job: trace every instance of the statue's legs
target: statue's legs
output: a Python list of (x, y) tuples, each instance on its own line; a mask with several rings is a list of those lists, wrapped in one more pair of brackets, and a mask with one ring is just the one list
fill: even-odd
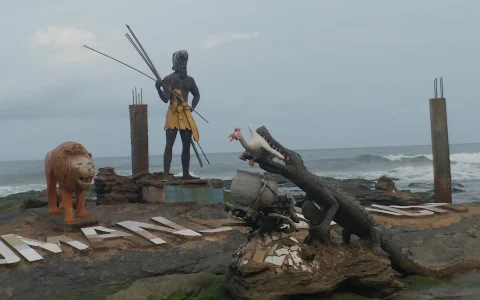
[(379, 228), (377, 227), (372, 227), (370, 233), (370, 239), (373, 249), (373, 251), (376, 255), (381, 256), (388, 257), (388, 255), (381, 247), (381, 233)]
[(58, 208), (61, 210), (65, 209), (64, 208), (64, 207), (60, 194), (58, 198), (59, 199), (58, 204)]
[(342, 241), (346, 244), (350, 244), (351, 240), (351, 232), (344, 228), (342, 230)]
[(56, 189), (57, 181), (53, 173), (54, 172), (46, 172), (47, 186), (48, 207), (48, 213), (51, 215), (58, 214), (61, 212), (60, 211), (57, 207), (57, 191)]
[(72, 193), (64, 190), (60, 188), (60, 192), (62, 200), (64, 204), (64, 209), (65, 217), (64, 222), (68, 224), (74, 223), (75, 222), (74, 217), (73, 207), (72, 198)]
[(189, 180), (190, 179), (198, 179), (198, 177), (191, 176), (189, 172), (190, 162), (190, 150), (192, 138), (192, 131), (190, 130), (180, 130), (180, 134), (182, 141), (182, 151), (181, 158), (183, 170), (183, 179)]
[(178, 130), (176, 129), (167, 129), (165, 130), (166, 134), (166, 142), (164, 154), (164, 179), (167, 180), (169, 179), (170, 168), (172, 159), (172, 152), (173, 146), (175, 142)]
[(76, 212), (78, 217), (83, 218), (87, 217), (88, 215), (87, 211), (86, 210), (86, 195), (85, 191), (81, 190), (83, 191), (77, 191), (76, 194)]

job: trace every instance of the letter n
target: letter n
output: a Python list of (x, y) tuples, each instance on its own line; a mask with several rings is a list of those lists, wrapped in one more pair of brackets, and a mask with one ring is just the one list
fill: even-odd
[(83, 251), (88, 249), (91, 248), (87, 245), (78, 241), (72, 239), (67, 236), (63, 235), (59, 236), (47, 237), (47, 242), (50, 243), (56, 244), (60, 249), (61, 247), (61, 243), (59, 242), (62, 242), (78, 250)]

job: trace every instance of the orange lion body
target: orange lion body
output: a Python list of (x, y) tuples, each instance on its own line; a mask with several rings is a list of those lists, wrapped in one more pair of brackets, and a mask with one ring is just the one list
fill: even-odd
[[(45, 174), (47, 183), (48, 209), (49, 214), (60, 214), (63, 207), (65, 215), (65, 223), (72, 223), (75, 221), (73, 211), (72, 194), (76, 193), (76, 212), (78, 217), (82, 218), (88, 216), (86, 209), (86, 200), (85, 191), (89, 188), (95, 174), (95, 167), (93, 162), (91, 153), (86, 150), (82, 145), (76, 142), (64, 142), (46, 154), (45, 161)], [(57, 207), (57, 195), (56, 188), (58, 182), (60, 193), (60, 207)]]

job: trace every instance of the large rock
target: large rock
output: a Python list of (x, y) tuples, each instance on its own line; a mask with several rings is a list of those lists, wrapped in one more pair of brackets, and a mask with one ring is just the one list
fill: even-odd
[(175, 274), (163, 276), (147, 278), (136, 281), (129, 287), (114, 294), (106, 298), (106, 300), (140, 300), (151, 299), (153, 296), (156, 299), (163, 299), (176, 292), (183, 292), (188, 294), (195, 293), (208, 286), (211, 282), (212, 278), (211, 274), (202, 272), (203, 273), (189, 274)]
[(375, 191), (356, 195), (356, 199), (364, 206), (371, 206), (372, 204), (387, 205), (409, 206), (420, 205), (432, 202), (432, 197), (425, 193), (413, 193), (405, 192), (401, 191), (395, 194), (388, 194), (383, 192)]
[(79, 256), (73, 259), (57, 254), (45, 255), (43, 262), (29, 264), (22, 267), (14, 267), (7, 270), (0, 269), (0, 299), (19, 300), (42, 299), (81, 299), (74, 296), (82, 294), (83, 299), (105, 299), (105, 291), (145, 278), (163, 276), (174, 274), (190, 274), (197, 273), (221, 275), (227, 273), (232, 253), (246, 240), (239, 231), (233, 231), (222, 240), (210, 241), (203, 239), (196, 241), (194, 247), (182, 247), (182, 242), (173, 242), (158, 248), (143, 249), (119, 250), (110, 255), (105, 252), (92, 254), (88, 256)]
[(385, 175), (380, 177), (375, 185), (375, 190), (377, 190), (389, 193), (398, 193), (398, 189), (397, 189), (395, 184), (393, 180)]
[(268, 236), (264, 240), (259, 237), (254, 237), (238, 249), (230, 266), (230, 270), (227, 274), (224, 285), (226, 290), (234, 299), (251, 300), (275, 300), (288, 296), (329, 293), (337, 288), (340, 284), (351, 287), (368, 296), (381, 297), (391, 295), (403, 288), (403, 284), (395, 278), (390, 262), (387, 258), (375, 256), (369, 248), (359, 243), (354, 245), (334, 244), (323, 245), (313, 248), (299, 243), (294, 239), (285, 234)]
[[(398, 205), (402, 206), (419, 205), (432, 202), (432, 195), (428, 193), (424, 193), (420, 192), (412, 193), (409, 191), (398, 190), (395, 185), (393, 179), (382, 175), (377, 182), (361, 179), (351, 179), (341, 180), (325, 177), (323, 179), (338, 188), (343, 190), (347, 193), (354, 197), (364, 206), (369, 206), (373, 204), (388, 205)], [(298, 206), (304, 204), (300, 200)]]
[[(480, 268), (480, 215), (473, 215), (468, 217), (464, 217), (458, 222), (437, 228), (422, 229), (409, 226), (400, 225), (394, 226), (386, 231), (387, 235), (402, 252), (407, 255), (418, 275), (429, 277), (442, 278), (447, 278), (454, 275), (468, 272)], [(439, 224), (443, 220), (439, 218), (435, 221)], [(475, 206), (472, 204), (470, 209), (474, 210)]]
[[(0, 299), (18, 300), (41, 299), (78, 299), (102, 299), (136, 281), (141, 280), (138, 285), (154, 289), (173, 279), (172, 274), (229, 274), (232, 256), (238, 248), (246, 243), (247, 239), (236, 230), (221, 238), (206, 237), (195, 241), (188, 241), (172, 236), (165, 237), (167, 244), (145, 248), (120, 239), (110, 240), (110, 250), (94, 250), (84, 257), (63, 243), (61, 254), (55, 254), (39, 249), (44, 258), (43, 262), (28, 263), (23, 258), (20, 266), (7, 268), (0, 266)], [(388, 230), (393, 237), (393, 242), (425, 271), (422, 275), (432, 277), (446, 277), (480, 268), (480, 203), (464, 205), (470, 211), (463, 213), (452, 213), (432, 218), (413, 219), (409, 218), (390, 218), (382, 216), (375, 216), (380, 225), (387, 227), (398, 224)], [(153, 216), (162, 216), (175, 221), (184, 216), (206, 219), (224, 218), (224, 211), (212, 205), (168, 205), (127, 204), (114, 206), (108, 205), (94, 206), (88, 209), (90, 214), (99, 218), (101, 226), (110, 227), (117, 222), (127, 220), (146, 222)], [(351, 286), (356, 282), (351, 277), (360, 272), (364, 281), (370, 278), (378, 281), (377, 275), (369, 276), (370, 272), (378, 272), (386, 261), (376, 256), (378, 270), (372, 262), (372, 270), (354, 270), (359, 267), (365, 267), (371, 260), (370, 251), (355, 242), (351, 247), (334, 244), (318, 250), (317, 254), (325, 265), (322, 275), (331, 276), (335, 270), (350, 270), (343, 283)], [(33, 213), (37, 211), (46, 212), (46, 207), (28, 210), (0, 213), (0, 234), (12, 233), (41, 240), (59, 234), (49, 229), (51, 225)], [(477, 274), (470, 282), (463, 284), (462, 288), (469, 289), (480, 278)], [(191, 284), (196, 286), (195, 276), (182, 277), (181, 286), (192, 279)], [(81, 232), (65, 234), (86, 243)], [(203, 220), (216, 228), (226, 220)], [(281, 277), (274, 273), (281, 288), (290, 277)], [(459, 296), (462, 292), (455, 281), (451, 293)], [(336, 232), (336, 242), (341, 244), (338, 225), (331, 229)], [(433, 299), (425, 293), (438, 294), (429, 289), (418, 299)], [(477, 299), (474, 295), (467, 291), (463, 294), (465, 299)], [(300, 232), (297, 237), (304, 237)], [(149, 277), (156, 279), (142, 280)], [(259, 277), (250, 277), (254, 280)]]
[(121, 176), (115, 173), (114, 168), (108, 167), (100, 168), (98, 173), (94, 180), (95, 190), (97, 194), (97, 200), (96, 198), (97, 205), (108, 205), (124, 203), (138, 203), (142, 201), (140, 190), (141, 186), (135, 183), (133, 179), (126, 176)]
[(48, 205), (48, 201), (35, 199), (28, 199), (23, 202), (23, 207), (26, 209), (36, 208), (45, 207)]

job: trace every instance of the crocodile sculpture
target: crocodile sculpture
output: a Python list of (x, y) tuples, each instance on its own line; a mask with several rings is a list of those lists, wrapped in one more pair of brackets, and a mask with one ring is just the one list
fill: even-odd
[[(302, 157), (297, 153), (285, 147), (273, 138), (264, 125), (256, 130), (269, 144), (273, 148), (281, 153), (284, 157), (284, 164), (264, 157), (256, 158), (255, 162), (265, 171), (281, 175), (295, 184), (306, 193), (302, 211), (304, 215), (310, 222), (309, 236), (305, 239), (305, 243), (322, 242), (328, 242), (330, 237), (330, 225), (332, 220), (342, 227), (342, 239), (344, 243), (350, 243), (350, 238), (352, 234), (370, 242), (374, 253), (380, 256), (389, 256), (393, 267), (403, 274), (431, 275), (436, 276), (434, 269), (417, 263), (402, 252), (402, 248), (394, 244), (387, 231), (378, 226), (374, 219), (356, 199), (325, 181), (320, 177), (308, 171), (304, 164)], [(251, 155), (246, 151), (239, 156), (243, 160), (252, 159)]]

